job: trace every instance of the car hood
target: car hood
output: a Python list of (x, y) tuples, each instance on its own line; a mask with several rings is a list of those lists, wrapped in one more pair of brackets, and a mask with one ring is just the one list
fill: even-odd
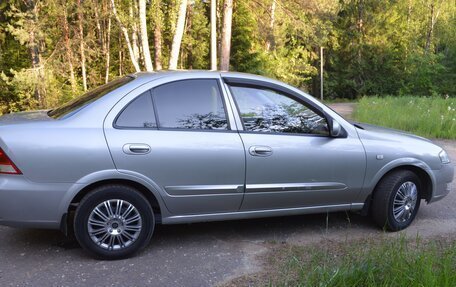
[(400, 141), (408, 141), (411, 139), (428, 142), (432, 143), (432, 141), (423, 137), (419, 136), (399, 130), (368, 124), (364, 123), (352, 122), (353, 125), (364, 132), (359, 132), (361, 138), (365, 138), (367, 139), (372, 137), (377, 138), (382, 138), (387, 140)]
[(10, 125), (15, 124), (28, 123), (38, 121), (49, 121), (54, 120), (48, 116), (48, 110), (40, 110), (38, 111), (20, 112), (16, 113), (12, 113), (1, 116), (0, 117), (0, 125)]

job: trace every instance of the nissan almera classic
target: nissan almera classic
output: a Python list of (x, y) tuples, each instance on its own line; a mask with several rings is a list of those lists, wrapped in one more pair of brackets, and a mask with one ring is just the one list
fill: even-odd
[(170, 224), (329, 212), (347, 210), (370, 214), (379, 227), (394, 231), (405, 229), (413, 221), (423, 200), (429, 203), (439, 200), (449, 193), (454, 171), (446, 152), (429, 140), (402, 132), (363, 124), (352, 124), (310, 96), (295, 88), (271, 79), (247, 74), (218, 72), (182, 72), (138, 73), (115, 80), (53, 110), (16, 113), (0, 117), (0, 224), (19, 227), (60, 229), (66, 233), (73, 232), (81, 246), (99, 258), (114, 259), (130, 256), (148, 244), (156, 224)]

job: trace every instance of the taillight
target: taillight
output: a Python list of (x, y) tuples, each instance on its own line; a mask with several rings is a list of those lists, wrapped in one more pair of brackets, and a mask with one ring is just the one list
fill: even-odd
[(4, 152), (0, 147), (0, 174), (21, 174), (21, 172), (14, 164)]

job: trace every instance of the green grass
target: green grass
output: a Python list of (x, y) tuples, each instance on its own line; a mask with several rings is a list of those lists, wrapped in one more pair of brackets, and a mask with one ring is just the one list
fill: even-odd
[(355, 120), (362, 122), (394, 128), (414, 133), (425, 137), (436, 138), (456, 139), (456, 98), (451, 98), (447, 99), (435, 97), (417, 97), (407, 96), (397, 97), (388, 96), (384, 97), (364, 97), (358, 103), (354, 116)]
[(403, 238), (385, 240), (349, 243), (341, 244), (327, 248), (327, 243), (310, 247), (287, 246), (275, 251), (269, 258), (270, 270), (266, 275), (267, 279), (259, 284), (273, 286), (409, 286), (456, 286), (456, 246), (454, 242), (442, 241), (435, 241), (424, 243), (417, 239), (410, 241)]

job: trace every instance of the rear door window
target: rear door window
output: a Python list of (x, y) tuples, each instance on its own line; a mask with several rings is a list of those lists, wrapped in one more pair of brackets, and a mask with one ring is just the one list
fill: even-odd
[(213, 79), (197, 79), (193, 80), (184, 80), (165, 84), (158, 87), (153, 90), (153, 98), (157, 113), (159, 128), (205, 130), (227, 130), (229, 127), (224, 105), (217, 80)]

